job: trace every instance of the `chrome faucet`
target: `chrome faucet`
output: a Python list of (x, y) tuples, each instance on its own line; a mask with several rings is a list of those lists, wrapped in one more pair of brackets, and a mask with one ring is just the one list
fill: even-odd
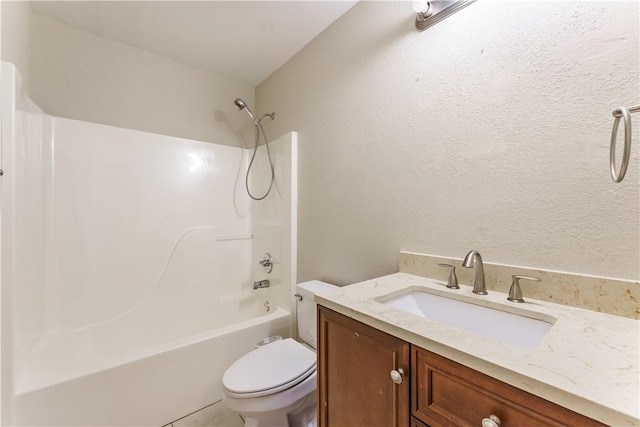
[(469, 268), (473, 267), (474, 259), (476, 266), (476, 271), (474, 283), (473, 293), (481, 295), (487, 295), (485, 278), (482, 258), (479, 252), (475, 250), (471, 250), (465, 257), (462, 264), (463, 267)]

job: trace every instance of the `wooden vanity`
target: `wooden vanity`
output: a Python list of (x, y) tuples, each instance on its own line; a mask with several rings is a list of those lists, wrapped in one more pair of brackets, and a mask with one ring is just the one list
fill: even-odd
[(318, 306), (318, 388), (319, 426), (330, 427), (382, 426), (387, 427), (494, 426), (510, 427), (543, 426), (604, 426), (601, 423), (474, 370), (370, 326), (322, 306)]

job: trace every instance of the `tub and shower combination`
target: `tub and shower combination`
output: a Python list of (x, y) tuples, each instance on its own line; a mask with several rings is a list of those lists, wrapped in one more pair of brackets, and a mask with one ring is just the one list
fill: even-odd
[[(222, 398), (221, 376), (225, 369), (264, 336), (291, 334), (292, 287), (295, 279), (296, 134), (290, 133), (270, 143), (276, 179), (271, 194), (261, 202), (252, 201), (245, 192), (244, 173), (251, 154), (247, 149), (194, 141), (49, 116), (21, 94), (18, 72), (11, 64), (2, 63), (2, 343), (2, 411), (9, 411), (12, 425), (163, 425)], [(265, 153), (259, 150), (251, 177), (258, 192), (271, 173)], [(267, 273), (258, 262), (269, 252), (274, 260), (273, 272)], [(254, 280), (270, 279), (270, 288), (253, 290)]]

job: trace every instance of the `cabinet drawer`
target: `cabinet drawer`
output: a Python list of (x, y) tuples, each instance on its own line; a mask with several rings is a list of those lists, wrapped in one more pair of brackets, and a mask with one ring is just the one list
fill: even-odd
[(412, 415), (432, 427), (443, 426), (481, 426), (482, 419), (494, 415), (500, 418), (502, 427), (539, 426), (604, 426), (598, 422), (521, 390), (415, 346), (412, 346)]
[(410, 427), (430, 427), (420, 421), (414, 417), (411, 417)]

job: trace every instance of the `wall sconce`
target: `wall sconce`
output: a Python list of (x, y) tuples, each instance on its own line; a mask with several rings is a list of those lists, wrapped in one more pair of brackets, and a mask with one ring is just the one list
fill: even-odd
[(475, 0), (438, 1), (430, 2), (426, 0), (415, 0), (413, 3), (413, 10), (417, 13), (415, 22), (416, 28), (423, 31), (429, 27), (434, 25), (449, 16), (474, 2)]

